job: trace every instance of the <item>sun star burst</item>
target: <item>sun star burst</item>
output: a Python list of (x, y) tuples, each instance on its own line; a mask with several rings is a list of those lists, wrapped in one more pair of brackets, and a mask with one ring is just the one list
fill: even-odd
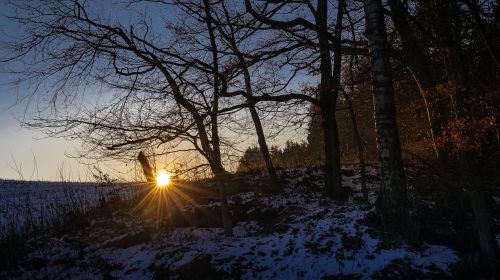
[(157, 186), (161, 188), (166, 187), (168, 186), (171, 180), (171, 174), (165, 171), (162, 171), (156, 176)]

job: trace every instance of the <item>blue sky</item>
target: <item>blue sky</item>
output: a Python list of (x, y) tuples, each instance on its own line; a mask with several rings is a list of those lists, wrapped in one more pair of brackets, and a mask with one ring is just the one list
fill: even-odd
[[(64, 163), (68, 166), (73, 160), (69, 160), (64, 153), (72, 148), (72, 144), (67, 141), (50, 139), (35, 140), (44, 136), (39, 132), (31, 131), (21, 127), (17, 119), (23, 117), (24, 107), (16, 103), (18, 93), (22, 93), (14, 85), (10, 84), (14, 78), (11, 74), (4, 73), (5, 67), (0, 66), (0, 174), (0, 178), (18, 179), (22, 177), (25, 179), (36, 179), (57, 180), (55, 165)], [(0, 16), (0, 24), (2, 31), (1, 35), (5, 39), (4, 29), (10, 28), (12, 23), (3, 16), (12, 12), (5, 0), (1, 0), (0, 2), (3, 9)], [(34, 159), (36, 159), (38, 168), (38, 176), (35, 168)]]
[[(88, 172), (88, 166), (80, 163), (83, 159), (77, 160), (67, 156), (71, 154), (75, 155), (82, 144), (77, 140), (71, 140), (48, 138), (41, 132), (32, 130), (22, 127), (18, 119), (23, 119), (26, 102), (18, 103), (17, 95), (24, 96), (26, 92), (12, 84), (16, 77), (8, 74), (6, 65), (0, 64), (0, 179), (51, 180), (87, 180), (91, 178)], [(136, 14), (146, 10), (145, 6), (137, 5), (132, 8), (114, 4), (124, 3), (120, 0), (114, 1), (92, 1), (92, 8), (103, 16), (126, 23), (132, 20)], [(14, 31), (22, 29), (4, 16), (14, 13), (11, 7), (7, 5), (8, 0), (0, 0), (0, 5), (3, 9), (0, 13), (0, 41), (9, 40), (11, 34), (20, 35)], [(153, 26), (163, 27), (164, 15), (174, 20), (181, 16), (168, 9), (155, 9), (147, 8), (147, 14), (153, 17)], [(305, 134), (295, 131), (281, 132), (278, 138), (271, 140), (269, 144), (282, 144), (289, 139), (297, 141), (303, 140)], [(109, 173), (130, 170), (130, 164), (126, 168), (122, 163), (112, 162), (106, 164), (100, 163), (99, 167)], [(256, 144), (256, 141), (250, 140), (247, 144)], [(126, 179), (130, 179), (134, 176), (126, 177), (120, 176)], [(87, 164), (96, 164), (87, 160)], [(311, 76), (306, 79), (311, 80)]]
[[(91, 179), (89, 174), (87, 165), (80, 164), (78, 160), (67, 156), (75, 153), (82, 144), (77, 140), (71, 141), (62, 139), (47, 138), (42, 132), (23, 128), (18, 120), (23, 118), (25, 109), (25, 102), (19, 104), (17, 96), (25, 96), (26, 92), (12, 84), (15, 78), (13, 75), (6, 73), (6, 66), (0, 64), (0, 179), (51, 180), (84, 180)], [(3, 40), (9, 39), (5, 31), (16, 30), (15, 24), (5, 17), (13, 13), (13, 9), (8, 5), (7, 0), (0, 0), (0, 5), (2, 9), (0, 13), (0, 35)], [(110, 1), (103, 1), (99, 3), (100, 9), (112, 11), (109, 7)], [(110, 164), (119, 169), (120, 163)]]
[[(22, 127), (20, 120), (25, 116), (26, 100), (19, 102), (17, 96), (23, 96), (27, 93), (25, 89), (16, 87), (12, 82), (17, 78), (8, 72), (8, 66), (0, 63), (0, 179), (49, 180), (53, 181), (68, 180), (92, 180), (88, 165), (97, 165), (106, 172), (112, 174), (114, 178), (132, 179), (135, 174), (123, 174), (131, 169), (131, 164), (126, 165), (120, 162), (115, 161), (99, 163), (83, 159), (74, 159), (68, 155), (76, 155), (82, 144), (79, 140), (72, 140), (48, 138), (42, 132)], [(143, 4), (136, 4), (132, 7), (123, 5), (124, 1), (117, 0), (109, 1), (93, 1), (89, 2), (91, 8), (96, 12), (105, 17), (122, 22), (132, 21), (138, 13), (146, 12), (151, 16), (155, 26), (163, 27), (163, 16), (176, 17), (167, 9), (147, 9)], [(10, 20), (5, 16), (16, 14), (14, 8), (8, 4), (8, 0), (0, 0), (0, 40), (4, 42), (13, 39), (12, 35), (19, 36), (18, 30), (23, 30), (14, 22)], [(31, 112), (26, 113), (28, 120)]]
[(22, 127), (18, 119), (22, 119), (24, 112), (24, 108), (23, 104), (18, 104), (17, 99), (18, 94), (24, 94), (15, 86), (10, 84), (14, 78), (7, 74), (0, 72), (0, 178), (17, 179), (23, 178), (37, 180), (60, 180), (61, 176), (60, 172), (62, 167), (64, 179), (77, 179), (80, 172), (80, 178), (84, 179), (85, 175), (86, 167), (81, 165), (74, 159), (68, 158), (66, 154), (72, 153), (79, 144), (76, 140), (72, 142), (62, 139), (46, 138), (41, 132), (27, 129)]

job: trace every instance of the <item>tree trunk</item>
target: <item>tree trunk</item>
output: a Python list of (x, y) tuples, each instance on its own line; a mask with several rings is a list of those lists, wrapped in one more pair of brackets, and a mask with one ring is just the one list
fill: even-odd
[[(327, 36), (322, 32), (317, 32), (319, 42), (320, 54), (320, 72), (321, 78), (319, 91), (320, 100), (322, 105), (321, 109), (322, 125), (324, 131), (325, 165), (325, 189), (328, 196), (340, 199), (342, 198), (341, 173), (340, 154), (338, 130), (336, 119), (336, 105), (338, 94), (338, 90), (334, 91), (334, 81), (332, 75), (332, 70), (330, 50), (330, 45)], [(317, 9), (317, 24), (320, 29), (327, 30), (327, 0), (318, 0)]]
[(480, 190), (476, 190), (471, 192), (470, 197), (471, 209), (472, 207), (476, 227), (479, 240), (479, 244), (481, 256), (485, 263), (489, 266), (488, 269), (493, 272), (497, 268), (498, 262), (497, 258), (498, 250), (497, 244), (493, 230), (491, 224), (491, 214), (489, 210), (488, 203), (486, 199), (484, 191)]
[(219, 184), (218, 190), (219, 194), (219, 200), (221, 204), (221, 213), (224, 231), (225, 236), (229, 237), (233, 237), (233, 232), (230, 211), (229, 213), (229, 208), (227, 199), (227, 195), (226, 190), (225, 181), (221, 182), (219, 178), (218, 180), (218, 184)]
[(463, 118), (466, 113), (465, 106), (465, 100), (467, 93), (466, 70), (461, 55), (462, 51), (462, 47), (460, 35), (461, 31), (461, 22), (458, 16), (460, 12), (459, 5), (456, 1), (435, 0), (437, 17), (436, 18), (436, 26), (443, 39), (440, 43), (440, 46), (444, 54), (445, 67), (448, 80), (448, 85), (452, 90), (449, 91), (450, 103), (450, 107), (454, 118), (456, 119)]
[(260, 118), (254, 104), (248, 106), (256, 131), (258, 139), (260, 150), (264, 160), (271, 180), (272, 188), (276, 191), (281, 191), (282, 187), (279, 182), (277, 174), (273, 164), (271, 156), (266, 141), (261, 122)]
[[(358, 158), (360, 166), (361, 186), (362, 191), (364, 200), (367, 205), (370, 205), (369, 194), (366, 184), (366, 171), (365, 154), (363, 141), (360, 133), (354, 108), (352, 101), (348, 94), (343, 90), (345, 98), (348, 103), (349, 113), (350, 117), (356, 144), (358, 152)], [(354, 61), (351, 57), (349, 69), (350, 81), (351, 79), (350, 86), (350, 93), (355, 93), (354, 82), (353, 63)]]
[(154, 171), (145, 155), (141, 150), (137, 158), (141, 165), (144, 173), (144, 175), (147, 181), (151, 183), (151, 182), (155, 182), (156, 179), (155, 178)]
[(325, 188), (327, 195), (335, 199), (340, 198), (339, 195), (341, 187), (340, 154), (338, 134), (334, 132), (339, 130), (338, 129), (336, 122), (335, 112), (330, 110), (322, 110), (322, 125), (324, 132), (325, 167)]
[(219, 199), (221, 210), (221, 216), (225, 235), (229, 237), (233, 236), (233, 233), (231, 219), (231, 215), (229, 211), (226, 189), (227, 176), (228, 174), (222, 166), (219, 162), (212, 165), (212, 170), (213, 170), (217, 186)]
[(380, 174), (380, 193), (377, 202), (377, 208), (383, 219), (387, 230), (402, 234), (405, 239), (409, 239), (411, 235), (409, 226), (409, 203), (407, 193), (406, 180), (401, 155), (399, 137), (396, 118), (394, 90), (392, 82), (391, 66), (389, 61), (386, 29), (382, 4), (380, 0), (365, 0), (364, 5), (366, 32), (371, 61), (371, 70), (377, 144)]
[(363, 195), (363, 199), (368, 206), (370, 204), (368, 190), (366, 184), (366, 166), (365, 162), (363, 142), (360, 134), (353, 105), (351, 100), (348, 95), (344, 91), (344, 95), (348, 103), (348, 107), (355, 140), (356, 145), (358, 152), (358, 158), (360, 166), (361, 186), (362, 191)]
[(215, 39), (214, 30), (212, 23), (212, 17), (210, 11), (210, 4), (209, 0), (203, 0), (206, 19), (205, 19), (209, 35), (213, 62), (213, 68), (212, 70), (214, 79), (213, 106), (211, 116), (211, 121), (212, 139), (211, 143), (212, 148), (210, 150), (210, 145), (206, 142), (207, 149), (209, 152), (209, 159), (211, 168), (214, 174), (218, 189), (219, 199), (221, 206), (221, 214), (225, 235), (229, 237), (233, 235), (231, 220), (227, 199), (225, 184), (226, 184), (226, 172), (222, 164), (220, 146), (220, 140), (218, 130), (218, 113), (219, 104), (218, 104), (220, 93), (219, 88), (221, 80), (219, 75), (218, 56), (217, 44)]
[[(260, 118), (256, 109), (255, 104), (249, 101), (248, 108), (251, 114), (252, 119), (257, 134), (260, 150), (266, 165), (271, 181), (272, 188), (280, 192), (283, 188), (279, 182), (277, 174), (272, 161), (268, 147)], [(229, 27), (230, 33), (228, 34), (220, 24), (216, 25), (221, 35), (227, 42), (238, 59), (240, 68), (241, 68), (244, 78), (246, 94), (247, 98), (253, 96), (253, 91), (251, 77), (248, 65), (244, 55), (239, 49), (236, 42), (234, 29), (232, 24), (230, 22)], [(228, 20), (230, 17), (224, 5), (224, 1), (222, 3), (226, 17)]]

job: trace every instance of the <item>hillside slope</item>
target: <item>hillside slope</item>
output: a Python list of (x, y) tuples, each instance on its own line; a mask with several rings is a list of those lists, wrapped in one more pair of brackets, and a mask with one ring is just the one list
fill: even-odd
[[(323, 197), (321, 190), (321, 173), (315, 169), (298, 169), (281, 171), (285, 186), (284, 194), (256, 194), (249, 189), (262, 189), (265, 183), (258, 174), (243, 175), (229, 183), (231, 212), (236, 223), (234, 228), (235, 236), (230, 238), (224, 237), (218, 216), (218, 204), (212, 191), (197, 192), (196, 188), (180, 185), (168, 190), (169, 204), (165, 207), (158, 207), (158, 199), (152, 198), (129, 201), (117, 201), (69, 223), (66, 229), (48, 233), (44, 236), (32, 237), (27, 242), (28, 252), (16, 268), (0, 273), (0, 278), (25, 279), (153, 279), (314, 279), (343, 277), (356, 279), (383, 278), (444, 278), (453, 277), (453, 266), (460, 262), (460, 254), (448, 247), (424, 243), (418, 247), (411, 247), (381, 232), (372, 214), (373, 208), (364, 206), (359, 200), (359, 176), (352, 167), (343, 170), (344, 183), (352, 189), (352, 198), (343, 206)], [(370, 199), (375, 199), (376, 172), (369, 168)], [(206, 183), (205, 189), (211, 190), (210, 183)]]

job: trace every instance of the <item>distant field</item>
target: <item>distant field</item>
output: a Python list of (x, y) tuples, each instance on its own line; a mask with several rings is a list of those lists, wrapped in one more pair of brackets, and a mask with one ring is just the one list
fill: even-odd
[(32, 181), (0, 180), (0, 240), (12, 235), (27, 233), (34, 230), (43, 229), (51, 225), (65, 221), (66, 218), (72, 214), (84, 213), (93, 208), (107, 201), (114, 199), (125, 199), (135, 195), (139, 187), (137, 184), (119, 184), (107, 185), (95, 183), (44, 182)]

